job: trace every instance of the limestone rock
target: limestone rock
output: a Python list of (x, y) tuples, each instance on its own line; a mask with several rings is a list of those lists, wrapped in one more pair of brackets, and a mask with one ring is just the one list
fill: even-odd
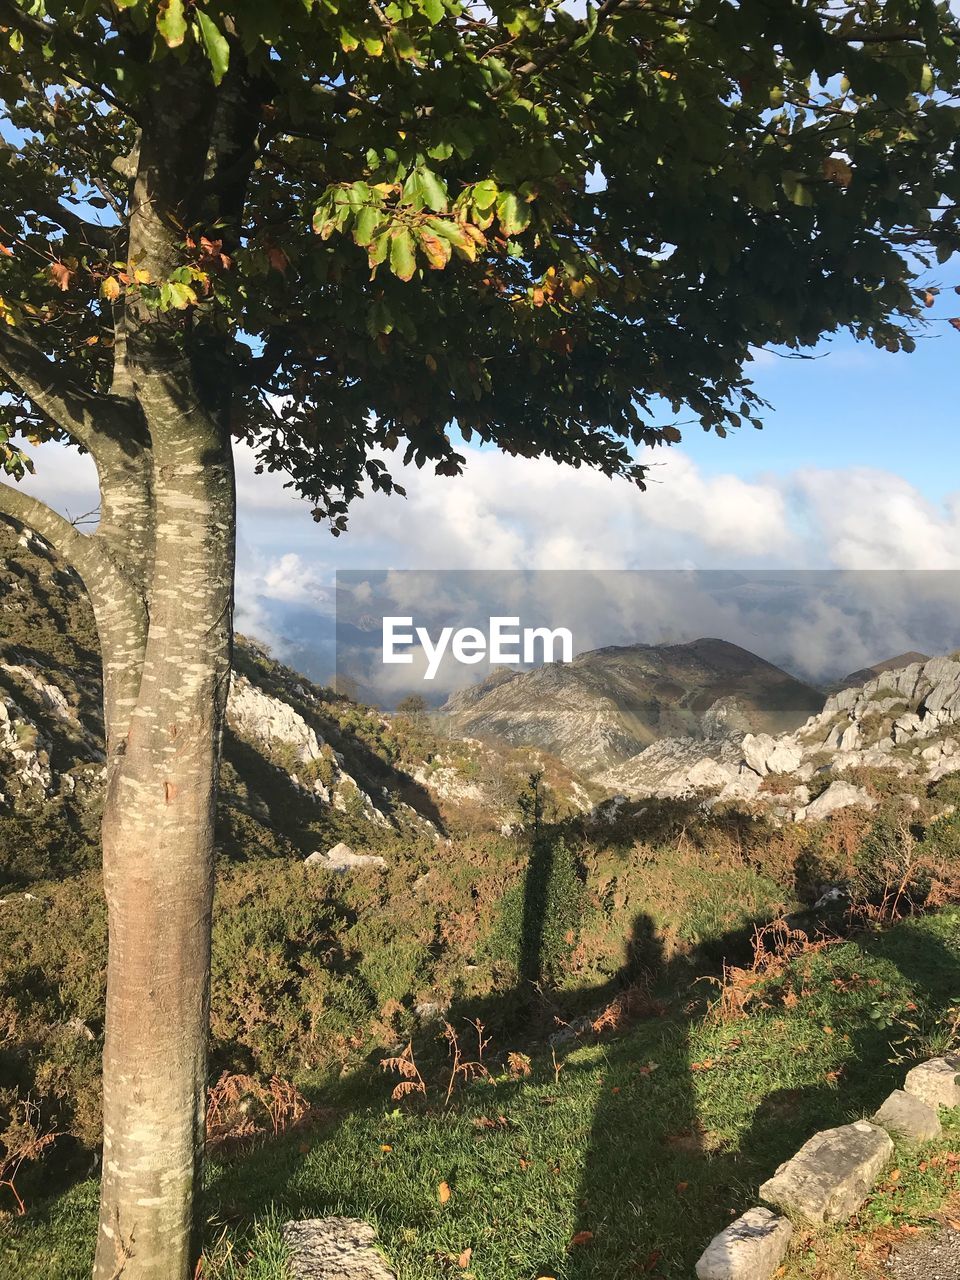
[(913, 1068), (907, 1074), (904, 1087), (905, 1091), (935, 1109), (940, 1106), (951, 1108), (960, 1105), (960, 1089), (957, 1082), (957, 1077), (960, 1072), (960, 1057), (940, 1057), (932, 1059)]
[(326, 852), (316, 851), (304, 860), (304, 865), (317, 867), (340, 874), (352, 869), (366, 867), (387, 868), (387, 863), (380, 855), (356, 854), (345, 842), (340, 842)]
[(807, 806), (805, 812), (805, 819), (809, 821), (820, 821), (842, 808), (856, 806), (872, 809), (876, 807), (876, 802), (864, 788), (843, 780), (836, 780), (827, 787), (825, 791)]
[(289, 1251), (288, 1267), (291, 1280), (396, 1280), (395, 1272), (389, 1267), (374, 1246), (377, 1238), (374, 1228), (361, 1220), (339, 1217), (286, 1222), (281, 1231)]
[(767, 761), (768, 757), (775, 747), (775, 739), (769, 734), (765, 733), (755, 734), (750, 733), (745, 736), (742, 743), (743, 758), (748, 767), (761, 776), (765, 776), (769, 771)]
[(279, 742), (293, 747), (299, 760), (304, 763), (320, 758), (322, 744), (315, 732), (295, 709), (280, 699), (266, 693), (241, 675), (233, 674), (229, 693), (227, 713), (231, 725), (240, 736), (269, 745)]
[(873, 1123), (879, 1125), (893, 1135), (907, 1141), (922, 1142), (934, 1139), (941, 1135), (942, 1127), (937, 1110), (914, 1095), (903, 1090), (894, 1090), (874, 1116)]
[(756, 1207), (749, 1210), (714, 1238), (697, 1262), (695, 1270), (698, 1280), (769, 1280), (781, 1262), (792, 1234), (792, 1225), (786, 1218), (780, 1217), (763, 1207)]
[(787, 1212), (794, 1213), (814, 1223), (845, 1221), (862, 1205), (893, 1152), (893, 1144), (888, 1134), (874, 1123), (859, 1122), (824, 1131), (811, 1138), (792, 1159), (781, 1165), (772, 1178), (761, 1186), (760, 1193), (764, 1200)]

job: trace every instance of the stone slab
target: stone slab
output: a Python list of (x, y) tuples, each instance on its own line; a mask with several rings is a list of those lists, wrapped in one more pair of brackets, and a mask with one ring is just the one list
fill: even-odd
[(749, 1210), (713, 1239), (698, 1261), (695, 1269), (698, 1280), (771, 1280), (785, 1253), (793, 1230), (790, 1221), (761, 1206)]
[(950, 1056), (934, 1058), (911, 1069), (907, 1074), (904, 1087), (906, 1092), (918, 1098), (929, 1106), (935, 1108), (942, 1106), (950, 1108), (960, 1105), (960, 1089), (957, 1082), (957, 1077), (960, 1072), (960, 1058)]
[(291, 1280), (397, 1280), (396, 1275), (375, 1247), (377, 1237), (375, 1229), (365, 1221), (340, 1217), (288, 1221), (282, 1228), (283, 1238), (289, 1250), (288, 1269)]
[(780, 1209), (815, 1223), (843, 1221), (850, 1217), (864, 1202), (893, 1152), (893, 1143), (886, 1131), (868, 1121), (859, 1121), (852, 1124), (824, 1131), (811, 1138), (793, 1158), (780, 1166), (772, 1178), (761, 1186), (760, 1193), (764, 1200)]
[(914, 1095), (903, 1090), (894, 1090), (872, 1118), (874, 1123), (882, 1127), (893, 1136), (908, 1142), (922, 1143), (939, 1137), (943, 1131), (938, 1111)]

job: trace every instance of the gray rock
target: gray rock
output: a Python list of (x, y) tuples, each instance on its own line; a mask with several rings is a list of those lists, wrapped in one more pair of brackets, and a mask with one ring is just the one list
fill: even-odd
[(337, 873), (342, 873), (356, 868), (369, 867), (386, 868), (387, 862), (380, 855), (356, 854), (345, 842), (340, 842), (325, 853), (318, 851), (308, 856), (304, 861), (304, 865), (317, 867)]
[(364, 1221), (340, 1217), (288, 1221), (282, 1228), (283, 1238), (289, 1250), (288, 1268), (292, 1280), (396, 1280), (395, 1272), (389, 1267), (374, 1246), (377, 1238), (374, 1228)]
[(858, 1122), (821, 1132), (809, 1140), (793, 1158), (780, 1166), (772, 1178), (761, 1186), (760, 1193), (764, 1200), (787, 1212), (794, 1213), (814, 1223), (845, 1221), (862, 1205), (893, 1152), (893, 1142), (884, 1130), (866, 1121)]
[(960, 1088), (957, 1083), (957, 1077), (960, 1072), (960, 1057), (938, 1057), (921, 1064), (911, 1069), (907, 1074), (904, 1086), (905, 1091), (935, 1109), (940, 1106), (951, 1108), (960, 1105)]
[(806, 821), (818, 821), (824, 819), (842, 808), (856, 806), (864, 807), (870, 809), (875, 808), (877, 803), (864, 788), (843, 780), (835, 780), (806, 808), (804, 816)]
[(697, 1262), (695, 1270), (698, 1280), (769, 1280), (781, 1262), (792, 1234), (792, 1225), (787, 1219), (773, 1214), (766, 1208), (756, 1207), (749, 1210), (714, 1238)]
[(764, 733), (757, 734), (749, 733), (744, 738), (741, 745), (743, 754), (743, 759), (747, 766), (760, 776), (764, 776), (769, 772), (767, 761), (770, 754), (775, 748), (777, 742), (770, 734)]
[(943, 1130), (937, 1110), (910, 1093), (900, 1090), (894, 1090), (874, 1116), (872, 1120), (893, 1135), (909, 1142), (925, 1142), (939, 1137)]

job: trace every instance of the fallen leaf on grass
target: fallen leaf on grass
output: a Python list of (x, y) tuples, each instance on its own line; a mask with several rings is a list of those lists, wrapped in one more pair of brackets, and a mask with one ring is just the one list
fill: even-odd
[(468, 1247), (462, 1251), (457, 1260), (457, 1265), (462, 1269), (466, 1269), (470, 1264), (472, 1257), (472, 1247)]
[(571, 1238), (569, 1247), (578, 1247), (590, 1243), (594, 1238), (592, 1230), (581, 1230)]
[(438, 1197), (441, 1204), (445, 1204), (450, 1200), (451, 1194), (451, 1190), (447, 1182), (443, 1180), (438, 1187)]

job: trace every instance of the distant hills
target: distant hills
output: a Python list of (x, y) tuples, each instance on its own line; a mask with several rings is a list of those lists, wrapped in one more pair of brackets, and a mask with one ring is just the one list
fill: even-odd
[(451, 696), (442, 709), (456, 733), (545, 749), (578, 770), (592, 774), (635, 755), (662, 737), (719, 737), (731, 733), (792, 731), (823, 707), (824, 693), (736, 644), (714, 638), (703, 638), (688, 643), (607, 647), (578, 655), (572, 663), (547, 665), (527, 672), (498, 671), (479, 684)]

